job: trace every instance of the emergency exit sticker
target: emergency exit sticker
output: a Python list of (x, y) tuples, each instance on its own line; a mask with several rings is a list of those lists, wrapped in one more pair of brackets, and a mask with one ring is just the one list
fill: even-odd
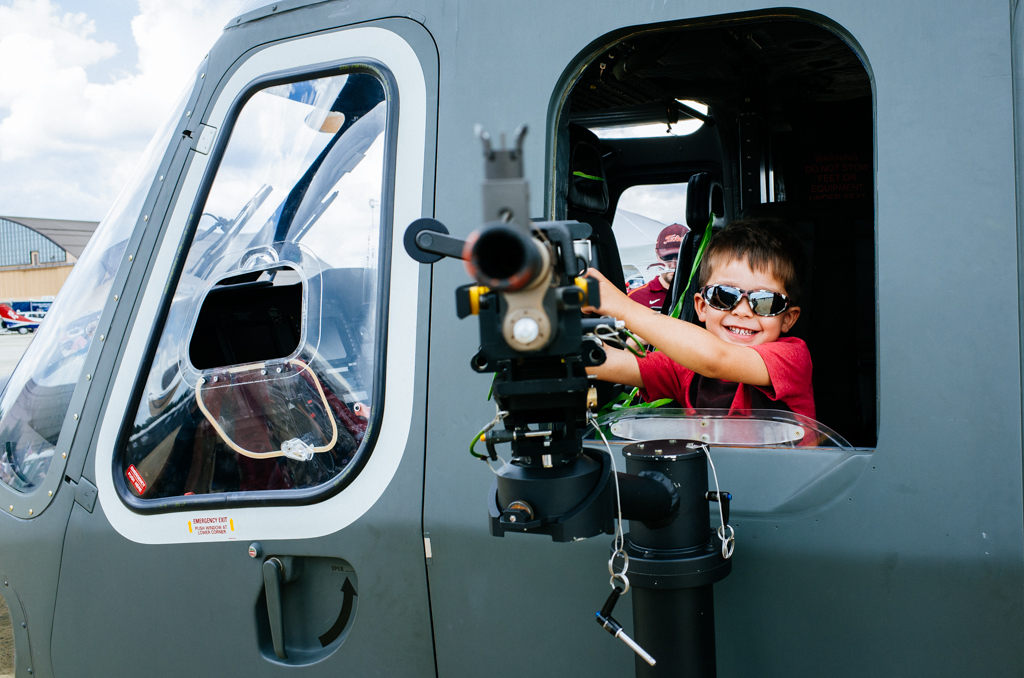
[(200, 536), (226, 536), (230, 539), (234, 538), (235, 527), (233, 519), (226, 516), (205, 516), (201, 517), (196, 517), (188, 521), (188, 530), (191, 535)]
[(137, 493), (141, 495), (145, 492), (147, 485), (144, 479), (134, 465), (130, 465), (126, 473), (127, 478)]

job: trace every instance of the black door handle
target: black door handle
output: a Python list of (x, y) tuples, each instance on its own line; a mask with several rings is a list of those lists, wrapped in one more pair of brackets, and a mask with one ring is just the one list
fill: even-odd
[(275, 557), (270, 557), (263, 564), (263, 573), (267, 600), (268, 616), (273, 647), (276, 655), (282, 659), (287, 659), (285, 648), (285, 641), (283, 621), (283, 610), (281, 589), (285, 574), (283, 562)]

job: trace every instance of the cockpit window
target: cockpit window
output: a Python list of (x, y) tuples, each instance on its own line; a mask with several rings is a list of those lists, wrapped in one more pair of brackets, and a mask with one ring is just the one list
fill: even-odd
[(373, 74), (358, 70), (271, 86), (254, 91), (239, 111), (205, 203), (124, 446), (119, 473), (123, 495), (131, 504), (160, 508), (167, 498), (195, 497), (198, 502), (228, 493), (250, 493), (242, 500), (288, 498), (280, 492), (342, 485), (357, 469), (380, 397), (378, 353), (382, 345), (379, 328), (381, 218), (389, 110), (383, 83)]
[(10, 379), (0, 399), (0, 480), (19, 491), (28, 492), (38, 487), (46, 476), (77, 383), (81, 375), (102, 312), (129, 239), (138, 219), (164, 154), (194, 86), (194, 78), (180, 98), (178, 104), (146, 149), (133, 176), (95, 232)]

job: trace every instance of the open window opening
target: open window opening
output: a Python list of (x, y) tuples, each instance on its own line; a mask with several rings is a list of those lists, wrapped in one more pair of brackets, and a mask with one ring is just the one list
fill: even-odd
[(286, 357), (294, 353), (299, 346), (302, 332), (304, 285), (298, 272), (290, 267), (283, 267), (231, 276), (220, 281), (209, 291), (202, 304), (189, 344), (189, 358), (195, 368), (202, 370), (267, 361)]
[[(805, 341), (812, 356), (816, 418), (858, 448), (873, 448), (877, 440), (874, 177), (874, 129), (871, 79), (858, 53), (835, 31), (806, 18), (772, 16), (708, 21), (702, 25), (658, 25), (606, 36), (606, 48), (579, 69), (580, 77), (555, 98), (564, 102), (558, 116), (552, 208), (556, 218), (576, 219), (592, 225), (593, 264), (625, 291), (661, 278), (672, 264), (683, 273), (666, 285), (664, 307), (692, 320), (693, 289), (685, 289), (702, 234), (709, 227), (715, 232), (738, 218), (765, 218), (783, 221), (798, 237), (808, 264), (802, 281), (801, 316), (789, 334)], [(659, 250), (659, 233), (675, 224), (683, 235), (678, 254), (666, 256)], [(677, 200), (670, 215), (662, 211), (666, 194)], [(685, 124), (693, 131), (681, 135), (677, 130)]]

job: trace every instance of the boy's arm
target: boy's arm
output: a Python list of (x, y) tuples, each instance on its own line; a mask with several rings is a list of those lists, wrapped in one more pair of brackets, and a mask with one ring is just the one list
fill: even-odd
[[(759, 353), (750, 347), (734, 345), (722, 340), (700, 327), (653, 311), (632, 301), (598, 272), (590, 268), (586, 275), (597, 278), (600, 283), (601, 307), (597, 311), (603, 315), (613, 316), (625, 322), (626, 327), (652, 344), (674, 361), (706, 377), (756, 386), (771, 386), (771, 380), (766, 366)], [(639, 380), (639, 368), (635, 366), (637, 378)]]
[(599, 366), (586, 368), (587, 373), (596, 376), (599, 380), (643, 388), (639, 367), (634, 356), (630, 352), (605, 345), (606, 356), (606, 362)]

